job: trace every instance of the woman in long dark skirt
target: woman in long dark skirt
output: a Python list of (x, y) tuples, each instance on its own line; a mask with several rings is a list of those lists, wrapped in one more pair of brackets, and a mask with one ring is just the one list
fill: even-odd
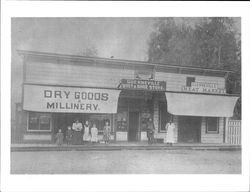
[(73, 144), (77, 145), (82, 144), (82, 131), (83, 127), (81, 121), (80, 123), (78, 119), (73, 123), (72, 128), (73, 132), (72, 143)]

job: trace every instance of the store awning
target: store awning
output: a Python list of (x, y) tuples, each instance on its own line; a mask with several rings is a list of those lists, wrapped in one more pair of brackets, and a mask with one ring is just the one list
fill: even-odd
[(120, 90), (105, 89), (87, 88), (74, 87), (58, 86), (53, 86), (33, 85), (26, 84), (24, 87), (23, 109), (28, 111), (45, 112), (51, 112), (74, 113), (116, 113)]
[(174, 115), (193, 116), (197, 116), (218, 117), (229, 117), (233, 116), (233, 113), (236, 102), (239, 97), (231, 96), (208, 95), (196, 94), (174, 93), (165, 93), (166, 95), (168, 112)]

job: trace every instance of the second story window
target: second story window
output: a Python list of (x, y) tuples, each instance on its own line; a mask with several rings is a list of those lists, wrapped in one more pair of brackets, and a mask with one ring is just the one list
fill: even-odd
[(194, 83), (195, 81), (195, 77), (187, 77), (186, 80), (186, 85), (187, 87), (191, 87), (193, 81)]

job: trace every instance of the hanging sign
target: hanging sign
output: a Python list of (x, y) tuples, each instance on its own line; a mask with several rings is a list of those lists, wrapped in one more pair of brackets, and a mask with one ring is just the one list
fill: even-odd
[(192, 81), (191, 86), (182, 86), (182, 91), (189, 92), (207, 93), (224, 94), (226, 94), (226, 89), (222, 88), (220, 88), (219, 89), (218, 84), (213, 83), (201, 82), (193, 82)]
[(120, 89), (133, 89), (140, 90), (157, 91), (165, 91), (166, 89), (166, 82), (164, 81), (145, 80), (140, 80), (136, 79), (132, 80), (128, 79), (122, 79), (119, 86)]
[(117, 106), (120, 90), (99, 89), (66, 87), (52, 86), (25, 85), (24, 86), (24, 99), (23, 108), (24, 110), (42, 112), (53, 112), (76, 113), (117, 113)]

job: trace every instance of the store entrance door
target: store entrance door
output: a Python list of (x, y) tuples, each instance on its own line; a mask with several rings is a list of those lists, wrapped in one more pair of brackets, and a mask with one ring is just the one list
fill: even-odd
[(58, 113), (54, 115), (54, 134), (56, 134), (60, 128), (65, 135), (67, 128), (67, 126), (72, 126), (72, 125), (76, 118), (79, 118), (81, 121), (80, 115), (76, 114), (66, 113)]
[(138, 141), (138, 137), (139, 123), (139, 112), (129, 112), (129, 124), (128, 137), (128, 141)]
[(189, 143), (196, 143), (200, 142), (201, 132), (201, 117), (182, 116), (181, 116), (177, 118), (179, 119), (178, 123), (178, 142)]

